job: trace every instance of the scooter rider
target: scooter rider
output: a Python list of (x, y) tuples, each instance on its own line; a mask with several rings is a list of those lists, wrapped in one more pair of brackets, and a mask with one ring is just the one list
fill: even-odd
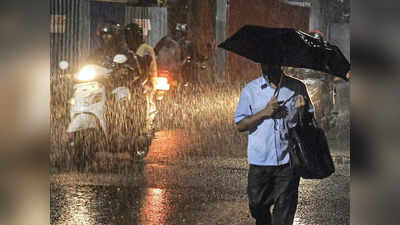
[(149, 45), (144, 42), (143, 37), (143, 29), (139, 25), (134, 23), (130, 23), (125, 26), (125, 34), (126, 46), (131, 54), (136, 58), (138, 63), (139, 63), (138, 67), (139, 67), (143, 76), (145, 76), (151, 80), (151, 78), (157, 76), (157, 65), (155, 61), (154, 49)]
[[(111, 21), (107, 21), (100, 26), (98, 31), (100, 38), (100, 47), (94, 51), (94, 53), (88, 57), (87, 62), (99, 65), (114, 70), (113, 76), (113, 80), (116, 86), (127, 85), (132, 79), (132, 74), (139, 74), (139, 69), (137, 65), (136, 60), (130, 53), (129, 55), (129, 49), (124, 38), (123, 27), (119, 24)], [(121, 54), (127, 57), (127, 62), (125, 63), (126, 67), (117, 67), (117, 65), (114, 61), (114, 57), (119, 54)]]
[(144, 43), (143, 36), (143, 29), (139, 25), (134, 23), (130, 23), (125, 26), (125, 38), (129, 52), (133, 55), (137, 62), (140, 72), (141, 79), (145, 81), (143, 94), (145, 95), (146, 99), (146, 133), (150, 135), (153, 131), (153, 122), (156, 112), (155, 99), (154, 78), (158, 76), (158, 71), (154, 49), (148, 44)]
[[(101, 44), (99, 48), (95, 50), (93, 54), (89, 56), (82, 67), (78, 71), (73, 73), (73, 94), (70, 100), (71, 106), (70, 111), (71, 121), (68, 126), (67, 132), (73, 134), (72, 139), (73, 143), (84, 143), (76, 146), (85, 146), (85, 140), (89, 143), (101, 143), (101, 147), (107, 146), (107, 148), (115, 152), (128, 150), (134, 158), (143, 158), (147, 153), (151, 142), (145, 130), (147, 120), (146, 113), (148, 106), (146, 109), (147, 95), (143, 83), (145, 83), (133, 78), (138, 75), (137, 59), (133, 55), (129, 53), (123, 31), (120, 25), (111, 22), (107, 22), (102, 25), (99, 30), (99, 34), (101, 38)], [(83, 136), (80, 132), (84, 132)], [(87, 131), (89, 135), (85, 135)], [(89, 152), (93, 154), (93, 150)]]
[(124, 50), (122, 45), (118, 45), (119, 42), (121, 42), (121, 37), (120, 33), (121, 25), (114, 22), (109, 21), (102, 24), (98, 29), (98, 33), (100, 37), (100, 47), (95, 50), (94, 53), (89, 56), (88, 61), (93, 63), (100, 64), (107, 67), (111, 65), (113, 61), (113, 57), (117, 54), (121, 54)]

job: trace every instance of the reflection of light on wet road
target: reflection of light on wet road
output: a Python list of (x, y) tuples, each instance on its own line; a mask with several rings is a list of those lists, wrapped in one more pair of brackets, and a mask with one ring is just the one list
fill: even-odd
[(162, 189), (154, 188), (150, 188), (146, 190), (143, 206), (140, 211), (141, 217), (140, 215), (141, 225), (156, 225), (165, 224), (167, 216), (169, 209), (169, 202), (167, 198), (167, 193)]
[(70, 192), (66, 195), (66, 201), (63, 207), (61, 215), (65, 216), (65, 220), (63, 220), (61, 224), (69, 224), (90, 225), (94, 224), (93, 212), (90, 212), (93, 195), (91, 191), (82, 192), (82, 189), (77, 189), (74, 191), (70, 191), (73, 189), (69, 189)]
[(294, 218), (293, 225), (305, 225), (303, 222), (302, 224), (300, 218)]
[(161, 159), (174, 159), (182, 154), (186, 152), (187, 153), (193, 145), (192, 137), (184, 130), (164, 130), (156, 133), (154, 139), (151, 144), (149, 153), (146, 158), (151, 161)]

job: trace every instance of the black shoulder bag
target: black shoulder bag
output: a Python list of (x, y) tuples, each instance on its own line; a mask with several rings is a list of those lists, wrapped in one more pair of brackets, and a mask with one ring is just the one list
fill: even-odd
[(318, 126), (315, 119), (313, 118), (308, 121), (303, 121), (303, 115), (298, 114), (299, 118), (297, 125), (293, 128), (289, 128), (289, 139), (290, 147), (289, 145), (290, 163), (291, 167), (294, 168), (296, 174), (305, 179), (322, 179), (328, 177), (335, 172), (334, 164), (330, 152), (326, 136), (324, 130)]

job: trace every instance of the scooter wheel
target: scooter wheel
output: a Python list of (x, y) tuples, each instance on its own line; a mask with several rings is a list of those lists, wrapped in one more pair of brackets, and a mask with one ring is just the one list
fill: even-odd
[(78, 171), (87, 169), (91, 167), (96, 157), (96, 153), (99, 147), (98, 140), (103, 137), (99, 133), (99, 131), (94, 129), (89, 129), (84, 131), (74, 133), (73, 138), (69, 143), (69, 147), (70, 161), (69, 163), (75, 167)]

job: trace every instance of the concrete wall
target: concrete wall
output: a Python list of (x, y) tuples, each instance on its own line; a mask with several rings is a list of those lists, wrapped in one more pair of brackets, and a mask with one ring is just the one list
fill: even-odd
[(328, 25), (328, 27), (329, 31), (328, 31), (330, 43), (331, 43), (338, 46), (341, 50), (347, 59), (348, 60), (350, 61), (350, 52), (351, 32), (351, 27), (349, 23), (333, 23)]
[(323, 10), (324, 2), (322, 2), (319, 0), (311, 0), (311, 7), (309, 25), (309, 31), (315, 30), (319, 30), (323, 33), (326, 34), (327, 30), (326, 25), (326, 19), (324, 16)]

